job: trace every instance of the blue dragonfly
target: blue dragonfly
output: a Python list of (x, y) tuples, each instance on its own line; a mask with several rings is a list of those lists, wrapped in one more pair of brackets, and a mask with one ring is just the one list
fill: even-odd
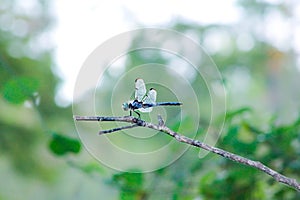
[(146, 88), (143, 79), (139, 78), (138, 77), (135, 81), (135, 99), (131, 101), (126, 102), (122, 104), (122, 107), (124, 111), (130, 111), (130, 116), (132, 116), (132, 111), (136, 113), (140, 119), (140, 115), (137, 111), (137, 110), (145, 113), (150, 112), (152, 111), (153, 107), (160, 106), (179, 106), (183, 104), (179, 102), (156, 102), (157, 93), (155, 89), (153, 88), (150, 89), (146, 95)]

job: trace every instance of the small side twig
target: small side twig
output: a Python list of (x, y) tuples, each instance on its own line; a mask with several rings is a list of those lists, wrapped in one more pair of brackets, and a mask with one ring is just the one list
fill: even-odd
[(99, 131), (99, 135), (101, 135), (114, 132), (122, 130), (127, 129), (133, 128), (139, 126), (136, 124), (134, 124), (132, 125), (119, 127), (117, 128), (107, 130)]
[(115, 121), (131, 123), (133, 124), (129, 126), (125, 126), (108, 130), (100, 131), (99, 134), (104, 134), (113, 132), (125, 129), (132, 128), (139, 126), (141, 126), (163, 132), (173, 137), (178, 141), (184, 143), (200, 148), (219, 155), (226, 158), (239, 163), (253, 167), (271, 176), (277, 181), (287, 185), (299, 191), (300, 191), (300, 184), (294, 179), (285, 176), (266, 166), (258, 161), (254, 161), (238, 155), (229, 152), (209, 145), (193, 139), (187, 137), (179, 134), (173, 131), (166, 126), (165, 125), (163, 119), (158, 115), (158, 121), (159, 121), (158, 125), (144, 121), (140, 119), (131, 116), (117, 117), (111, 117), (89, 116), (74, 116), (75, 121)]
[(161, 116), (162, 115), (158, 115), (158, 125), (160, 126), (164, 126), (165, 125), (163, 120)]

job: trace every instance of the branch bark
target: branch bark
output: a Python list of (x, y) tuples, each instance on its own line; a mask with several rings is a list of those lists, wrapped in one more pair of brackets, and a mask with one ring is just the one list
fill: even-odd
[(300, 184), (294, 179), (285, 176), (266, 166), (258, 161), (254, 161), (238, 155), (229, 152), (212, 146), (206, 144), (197, 140), (191, 139), (173, 131), (166, 126), (165, 125), (161, 117), (159, 115), (158, 118), (159, 123), (158, 125), (151, 123), (145, 121), (131, 116), (117, 117), (112, 117), (90, 116), (74, 116), (75, 121), (115, 121), (131, 123), (133, 125), (125, 126), (108, 130), (100, 131), (99, 133), (100, 135), (117, 131), (124, 129), (132, 128), (140, 126), (160, 131), (174, 137), (177, 141), (200, 148), (219, 155), (223, 157), (239, 163), (253, 167), (271, 176), (277, 181), (287, 185), (299, 191), (300, 191)]

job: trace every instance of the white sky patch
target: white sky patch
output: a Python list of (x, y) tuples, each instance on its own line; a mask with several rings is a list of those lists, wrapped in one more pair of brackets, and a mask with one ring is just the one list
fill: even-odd
[(55, 1), (54, 11), (57, 17), (57, 25), (53, 35), (56, 45), (56, 60), (58, 67), (59, 74), (63, 78), (64, 82), (58, 93), (60, 101), (56, 103), (63, 105), (72, 102), (74, 86), (77, 76), (82, 64), (91, 52), (98, 46), (111, 37), (127, 30), (128, 28), (123, 18), (121, 7), (117, 5), (115, 1), (106, 2), (106, 1), (99, 2), (94, 0), (81, 1), (63, 0), (65, 1)]
[(180, 0), (169, 0), (163, 1), (155, 0), (147, 2), (143, 1), (135, 0), (127, 0), (123, 6), (129, 13), (134, 15), (136, 19), (144, 24), (149, 25), (155, 25), (165, 23), (171, 21), (173, 17), (181, 17), (185, 19), (205, 24), (216, 23), (231, 23), (237, 21), (239, 17), (239, 13), (234, 4), (235, 0), (225, 1), (214, 0), (208, 1), (199, 0), (196, 4), (194, 0), (188, 0), (184, 1)]
[(187, 19), (193, 21), (199, 22), (205, 24), (217, 23), (218, 24), (225, 24), (237, 22), (240, 16), (239, 10), (234, 6), (235, 0), (226, 1), (212, 0), (208, 1), (200, 0), (196, 5), (194, 0), (186, 0), (184, 1), (178, 0), (174, 1), (170, 1), (170, 5), (175, 6), (174, 13)]
[(281, 13), (278, 12), (280, 11), (270, 11), (267, 16), (265, 24), (265, 34), (266, 38), (268, 41), (279, 49), (284, 50), (286, 50), (290, 47), (291, 43), (289, 42), (292, 35), (291, 31), (292, 23), (291, 25), (291, 20), (289, 20), (283, 17)]
[(299, 3), (294, 6), (293, 7), (293, 15), (294, 15), (297, 20), (298, 18), (298, 22), (300, 22), (300, 3)]

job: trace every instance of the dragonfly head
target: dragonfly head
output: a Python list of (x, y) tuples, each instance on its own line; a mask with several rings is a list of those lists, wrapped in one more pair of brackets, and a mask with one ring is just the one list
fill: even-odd
[(122, 107), (124, 111), (125, 111), (129, 110), (129, 104), (130, 103), (126, 102), (122, 104)]

